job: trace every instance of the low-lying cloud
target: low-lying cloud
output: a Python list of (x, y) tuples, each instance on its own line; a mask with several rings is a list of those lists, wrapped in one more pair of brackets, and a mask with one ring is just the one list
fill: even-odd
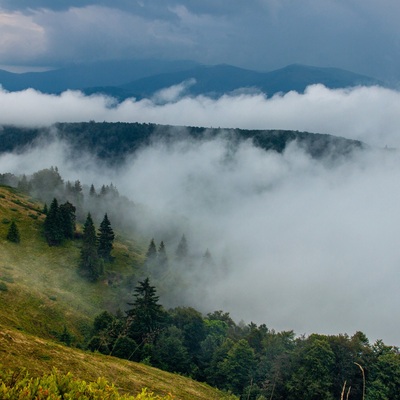
[(86, 96), (77, 91), (67, 91), (59, 95), (44, 94), (31, 89), (19, 92), (0, 91), (0, 105), (2, 112), (0, 116), (0, 124), (15, 124), (21, 126), (42, 126), (62, 121), (70, 122), (94, 120), (99, 121), (151, 122), (160, 124), (253, 129), (285, 129), (325, 133), (361, 140), (373, 146), (384, 147), (400, 147), (399, 123), (400, 115), (400, 92), (380, 87), (361, 87), (332, 90), (320, 85), (309, 86), (304, 94), (293, 92), (269, 98), (262, 94), (246, 94), (226, 95), (214, 100), (206, 96), (189, 97), (179, 97), (179, 92), (185, 88), (185, 83), (180, 86), (160, 92), (152, 99), (135, 100), (130, 99), (118, 104), (114, 99), (100, 95)]

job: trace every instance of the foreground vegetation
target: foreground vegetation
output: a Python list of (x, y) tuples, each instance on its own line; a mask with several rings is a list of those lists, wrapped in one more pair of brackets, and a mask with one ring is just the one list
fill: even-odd
[(65, 374), (61, 374), (55, 370), (50, 374), (35, 378), (30, 377), (28, 373), (0, 372), (0, 395), (2, 399), (17, 400), (23, 398), (26, 400), (38, 400), (68, 398), (73, 399), (102, 400), (106, 399), (119, 400), (174, 400), (171, 395), (161, 397), (144, 389), (136, 396), (124, 395), (120, 395), (114, 385), (110, 384), (103, 378), (98, 378), (96, 382), (92, 382), (88, 383), (79, 379), (75, 379), (71, 373)]
[[(96, 354), (65, 346), (55, 342), (5, 327), (0, 325), (0, 387), (10, 374), (18, 378), (25, 378), (27, 371), (30, 378), (39, 378), (45, 375), (52, 375), (56, 369), (61, 380), (70, 372), (76, 379), (83, 380), (88, 383), (97, 382), (99, 377), (103, 377), (117, 388), (119, 393), (135, 396), (141, 393), (144, 388), (158, 396), (165, 397), (171, 394), (173, 399), (190, 399), (194, 400), (201, 399), (207, 400), (212, 399), (229, 399), (229, 396), (210, 387), (179, 375), (169, 373), (140, 363), (130, 362), (113, 357)], [(68, 380), (73, 381), (70, 374)]]

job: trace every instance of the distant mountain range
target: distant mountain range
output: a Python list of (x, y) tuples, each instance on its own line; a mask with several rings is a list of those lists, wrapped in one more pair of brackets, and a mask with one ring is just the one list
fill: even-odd
[(262, 92), (270, 96), (280, 92), (285, 93), (292, 91), (303, 92), (308, 85), (320, 83), (329, 88), (339, 88), (352, 87), (360, 85), (370, 86), (375, 85), (386, 86), (384, 82), (373, 78), (337, 68), (323, 68), (295, 64), (270, 72), (259, 72), (240, 68), (225, 64), (212, 66), (197, 64), (191, 61), (176, 61), (143, 60), (139, 61), (112, 61), (78, 65), (60, 69), (42, 72), (32, 72), (19, 74), (0, 70), (0, 82), (3, 88), (9, 91), (16, 91), (32, 88), (45, 93), (59, 93), (69, 89), (80, 90), (87, 94), (101, 93), (115, 97), (120, 101), (130, 97), (141, 98), (150, 97), (161, 90), (173, 86), (182, 84), (183, 93), (189, 95), (204, 95), (215, 97), (225, 94), (239, 91), (252, 92)]

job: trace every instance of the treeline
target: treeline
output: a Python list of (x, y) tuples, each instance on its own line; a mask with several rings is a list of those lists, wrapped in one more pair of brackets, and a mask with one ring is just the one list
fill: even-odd
[(17, 151), (21, 152), (37, 143), (41, 144), (57, 139), (65, 142), (72, 148), (71, 157), (79, 157), (83, 152), (91, 154), (112, 164), (116, 164), (136, 150), (151, 143), (156, 138), (169, 141), (185, 138), (193, 140), (209, 140), (222, 134), (233, 143), (245, 140), (251, 140), (256, 146), (268, 151), (283, 152), (288, 144), (295, 141), (307, 152), (315, 158), (330, 157), (341, 157), (366, 146), (360, 141), (346, 139), (329, 135), (289, 130), (254, 130), (232, 129), (218, 129), (199, 127), (182, 127), (143, 123), (103, 122), (81, 122), (79, 123), (58, 123), (48, 128), (20, 128), (9, 126), (2, 126), (0, 146), (0, 153)]
[(131, 225), (131, 221), (127, 220), (127, 215), (120, 210), (132, 210), (134, 207), (134, 203), (126, 197), (120, 195), (116, 187), (112, 183), (103, 185), (97, 188), (93, 185), (87, 186), (82, 185), (80, 180), (70, 181), (65, 181), (61, 176), (57, 167), (51, 167), (35, 172), (31, 176), (23, 175), (19, 176), (9, 173), (0, 174), (0, 184), (14, 187), (45, 203), (47, 209), (55, 197), (59, 203), (71, 203), (75, 208), (75, 214), (78, 222), (84, 223), (88, 212), (91, 212), (93, 220), (100, 220), (107, 213), (115, 225), (123, 228)]
[(236, 324), (226, 312), (216, 311), (205, 316), (191, 307), (179, 307), (167, 310), (160, 304), (156, 289), (147, 278), (138, 284), (133, 293), (133, 301), (124, 313), (119, 312), (115, 315), (105, 311), (95, 318), (91, 337), (87, 344), (87, 348), (101, 353), (144, 363), (169, 371), (187, 375), (221, 389), (230, 391), (244, 399), (305, 400), (363, 399), (367, 400), (400, 399), (400, 355), (397, 347), (387, 346), (381, 341), (370, 344), (368, 338), (361, 331), (354, 334), (326, 335), (313, 334), (309, 336), (296, 337), (293, 331), (277, 332), (263, 324)]

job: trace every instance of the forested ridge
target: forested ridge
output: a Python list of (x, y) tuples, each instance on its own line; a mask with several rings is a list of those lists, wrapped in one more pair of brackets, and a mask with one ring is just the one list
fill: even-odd
[(21, 152), (35, 145), (43, 145), (56, 139), (63, 140), (72, 147), (71, 157), (78, 157), (83, 153), (90, 153), (101, 159), (113, 163), (121, 162), (123, 158), (155, 140), (169, 141), (181, 138), (190, 138), (194, 140), (201, 140), (213, 138), (222, 135), (232, 141), (251, 140), (254, 145), (263, 149), (282, 152), (290, 142), (295, 141), (312, 156), (317, 158), (328, 157), (338, 157), (346, 155), (355, 150), (365, 148), (366, 145), (359, 141), (347, 139), (330, 135), (289, 130), (254, 130), (172, 126), (140, 123), (81, 122), (83, 123), (58, 123), (50, 127), (36, 128), (20, 128), (13, 126), (3, 126), (0, 132), (0, 153), (16, 151)]
[[(114, 219), (115, 204), (133, 204), (130, 200), (123, 198), (111, 183), (100, 188), (82, 186), (79, 182), (64, 182), (57, 169), (52, 167), (29, 176), (0, 175), (2, 182), (13, 185), (23, 192), (33, 194), (42, 200), (43, 208), (31, 216), (32, 223), (38, 224), (43, 242), (47, 243), (48, 249), (56, 247), (61, 250), (70, 243), (76, 243), (80, 252), (74, 268), (79, 278), (88, 285), (113, 285), (116, 290), (128, 291), (127, 300), (113, 309), (105, 309), (92, 318), (90, 323), (79, 336), (65, 326), (53, 338), (67, 345), (147, 364), (168, 371), (185, 375), (240, 396), (244, 399), (379, 399), (400, 399), (400, 356), (398, 348), (387, 345), (379, 340), (372, 344), (363, 332), (328, 335), (316, 333), (300, 336), (294, 331), (276, 331), (266, 323), (258, 325), (251, 322), (235, 322), (226, 310), (217, 310), (204, 315), (195, 309), (184, 304), (173, 308), (164, 307), (158, 294), (168, 282), (165, 277), (169, 275), (176, 287), (174, 268), (219, 268), (213, 262), (211, 253), (206, 248), (200, 260), (193, 260), (188, 251), (189, 244), (183, 232), (174, 250), (150, 237), (141, 260), (133, 265), (113, 250), (114, 230), (119, 232), (125, 221)], [(20, 247), (24, 240), (24, 229), (17, 220), (3, 219), (3, 225), (7, 227), (7, 240)], [(125, 264), (129, 272), (125, 277), (116, 275), (113, 271), (115, 263)], [(1, 281), (0, 294), (6, 293), (11, 279)], [(95, 226), (92, 215), (102, 223)]]

